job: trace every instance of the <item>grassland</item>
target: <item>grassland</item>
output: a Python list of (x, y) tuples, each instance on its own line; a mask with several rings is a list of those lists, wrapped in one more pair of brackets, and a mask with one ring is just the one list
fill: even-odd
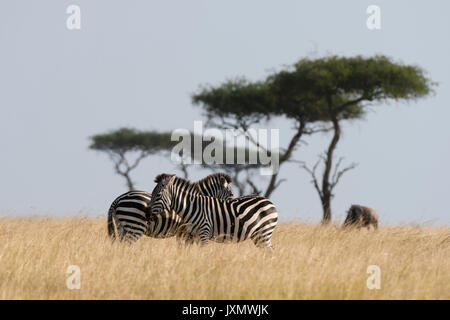
[[(132, 246), (109, 242), (106, 233), (106, 223), (105, 219), (79, 218), (49, 219), (37, 218), (0, 218), (0, 299), (450, 299), (450, 227), (381, 227), (378, 231), (356, 230), (344, 231), (336, 226), (324, 227), (300, 224), (280, 224), (274, 233), (273, 240), (276, 252), (271, 253), (255, 248), (251, 242), (236, 244), (211, 244), (205, 247), (180, 248), (174, 239), (157, 240), (145, 237)], [(381, 289), (369, 290), (366, 285), (368, 265), (378, 265), (381, 270)], [(78, 265), (81, 271), (81, 289), (69, 290), (66, 285), (68, 265)]]

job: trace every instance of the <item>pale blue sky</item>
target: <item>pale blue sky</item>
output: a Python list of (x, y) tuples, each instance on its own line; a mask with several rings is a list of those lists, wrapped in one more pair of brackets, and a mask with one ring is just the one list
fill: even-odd
[[(193, 129), (193, 121), (202, 119), (200, 108), (191, 105), (190, 96), (203, 83), (217, 84), (227, 78), (244, 75), (254, 80), (264, 77), (270, 69), (293, 63), (303, 56), (385, 54), (405, 63), (419, 65), (429, 72), (430, 78), (440, 83), (435, 96), (414, 103), (377, 106), (363, 121), (347, 124), (337, 154), (360, 165), (343, 178), (333, 203), (334, 219), (341, 220), (350, 203), (361, 203), (377, 209), (382, 223), (450, 223), (450, 212), (447, 199), (450, 194), (450, 129), (447, 122), (450, 117), (450, 18), (450, 2), (446, 1), (248, 1), (173, 1), (20, 1), (4, 0), (0, 5), (0, 215), (63, 215), (81, 213), (104, 215), (111, 201), (125, 190), (124, 180), (113, 173), (112, 165), (106, 156), (88, 150), (88, 136), (123, 126), (164, 130), (179, 128)], [(315, 222), (321, 218), (320, 204), (307, 175), (294, 164), (281, 167), (280, 177), (290, 178), (272, 196), (283, 220), (298, 219)], [(155, 175), (161, 172), (174, 172), (174, 167), (169, 160), (161, 157), (147, 160), (133, 175), (139, 188), (151, 191)], [(312, 163), (331, 138), (326, 135), (317, 135), (295, 153), (296, 158)], [(81, 6), (81, 31), (69, 31), (66, 27), (66, 9), (71, 3)], [(366, 7), (372, 3), (381, 7), (381, 30), (371, 31), (366, 28)], [(275, 120), (269, 123), (269, 128), (280, 128), (281, 144), (285, 145), (292, 134), (289, 121)], [(198, 171), (192, 178), (197, 178), (207, 173)]]

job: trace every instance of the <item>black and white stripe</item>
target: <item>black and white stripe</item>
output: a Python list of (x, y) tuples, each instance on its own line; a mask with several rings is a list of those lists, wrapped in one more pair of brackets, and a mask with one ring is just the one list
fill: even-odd
[[(121, 195), (114, 200), (108, 212), (108, 234), (113, 239), (119, 238), (128, 242), (135, 242), (144, 234), (151, 237), (160, 238), (164, 238), (173, 236), (180, 231), (181, 221), (180, 217), (173, 211), (167, 211), (164, 215), (160, 215), (149, 224), (149, 205), (151, 197), (150, 193), (143, 191), (130, 191)], [(188, 182), (187, 180), (178, 178), (185, 181), (189, 186), (189, 191), (195, 193), (208, 195), (225, 199), (233, 197), (233, 191), (230, 184), (231, 179), (228, 175), (221, 173), (217, 173), (208, 176), (195, 183)], [(174, 175), (162, 174), (157, 177), (164, 180)]]
[(255, 195), (225, 200), (211, 197), (190, 191), (188, 184), (179, 182), (179, 177), (166, 177), (160, 181), (153, 191), (150, 203), (152, 220), (160, 216), (164, 216), (166, 211), (175, 211), (179, 216), (183, 225), (187, 226), (186, 233), (193, 237), (198, 237), (202, 244), (206, 244), (210, 239), (219, 242), (231, 241), (238, 242), (248, 239), (252, 239), (256, 246), (272, 248), (271, 237), (278, 220), (278, 213), (272, 202), (267, 198)]

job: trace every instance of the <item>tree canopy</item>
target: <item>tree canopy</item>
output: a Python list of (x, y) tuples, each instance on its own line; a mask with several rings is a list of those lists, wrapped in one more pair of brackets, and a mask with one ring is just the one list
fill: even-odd
[[(287, 69), (274, 74), (268, 77), (269, 87), (275, 91), (279, 101), (276, 106), (281, 109), (281, 113), (291, 117), (306, 114), (310, 115), (310, 120), (318, 120), (327, 121), (334, 117), (339, 119), (356, 118), (363, 114), (361, 103), (374, 101), (381, 102), (390, 99), (398, 100), (403, 99), (416, 99), (429, 94), (433, 83), (425, 76), (425, 72), (417, 66), (400, 64), (385, 56), (378, 55), (370, 58), (365, 58), (361, 56), (351, 57), (343, 57), (333, 56), (312, 60), (308, 58), (304, 58)], [(304, 109), (308, 105), (313, 108)]]
[[(96, 135), (90, 137), (91, 140), (90, 149), (107, 153), (114, 164), (115, 172), (125, 178), (129, 190), (134, 190), (134, 184), (129, 173), (136, 168), (142, 160), (152, 154), (170, 150), (176, 142), (171, 141), (171, 132), (143, 131), (125, 127), (119, 129)], [(132, 161), (130, 159), (131, 155), (127, 157), (127, 154), (137, 154)]]
[(91, 137), (92, 142), (90, 148), (94, 150), (103, 151), (123, 152), (141, 151), (149, 153), (154, 153), (163, 150), (168, 150), (172, 148), (176, 142), (171, 141), (171, 132), (143, 131), (131, 128), (120, 128), (120, 129), (101, 134), (98, 134)]
[(271, 98), (269, 89), (266, 83), (262, 82), (258, 82), (252, 83), (242, 77), (235, 80), (229, 80), (218, 87), (214, 87), (210, 85), (204, 86), (199, 93), (194, 95), (192, 99), (194, 104), (201, 103), (205, 105), (205, 110), (210, 113), (241, 115), (251, 115), (255, 113), (268, 114), (272, 111), (269, 107)]

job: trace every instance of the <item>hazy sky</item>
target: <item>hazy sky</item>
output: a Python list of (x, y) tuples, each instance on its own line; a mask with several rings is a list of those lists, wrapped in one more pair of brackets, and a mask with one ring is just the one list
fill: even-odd
[[(112, 164), (105, 155), (88, 150), (89, 136), (122, 126), (164, 130), (179, 128), (193, 129), (194, 120), (203, 120), (200, 107), (191, 106), (190, 95), (205, 83), (218, 84), (225, 79), (243, 75), (255, 81), (268, 75), (268, 70), (290, 64), (305, 56), (316, 57), (333, 54), (350, 56), (384, 54), (402, 62), (422, 66), (439, 85), (434, 96), (409, 104), (376, 105), (364, 120), (346, 124), (337, 154), (360, 165), (346, 175), (337, 189), (333, 204), (334, 218), (339, 221), (350, 204), (359, 203), (374, 207), (379, 213), (381, 223), (449, 223), (450, 165), (450, 40), (450, 1), (249, 1), (185, 1), (22, 1), (2, 0), (0, 7), (0, 215), (62, 215), (78, 213), (104, 215), (113, 199), (126, 190), (124, 179), (114, 174)], [(316, 222), (321, 218), (320, 202), (311, 185), (309, 176), (294, 163), (281, 167), (280, 178), (290, 178), (272, 196), (283, 220), (299, 219)], [(139, 188), (152, 191), (155, 174), (176, 171), (169, 159), (158, 157), (145, 161), (133, 175)], [(327, 135), (317, 135), (296, 151), (295, 157), (312, 164), (331, 138)], [(81, 7), (81, 30), (69, 31), (66, 27), (66, 9), (71, 3)], [(368, 30), (366, 8), (373, 3), (381, 8), (381, 30)], [(285, 146), (293, 131), (291, 122), (277, 119), (269, 123), (268, 128), (280, 128), (281, 145)], [(207, 173), (199, 171), (191, 178), (198, 178)]]

